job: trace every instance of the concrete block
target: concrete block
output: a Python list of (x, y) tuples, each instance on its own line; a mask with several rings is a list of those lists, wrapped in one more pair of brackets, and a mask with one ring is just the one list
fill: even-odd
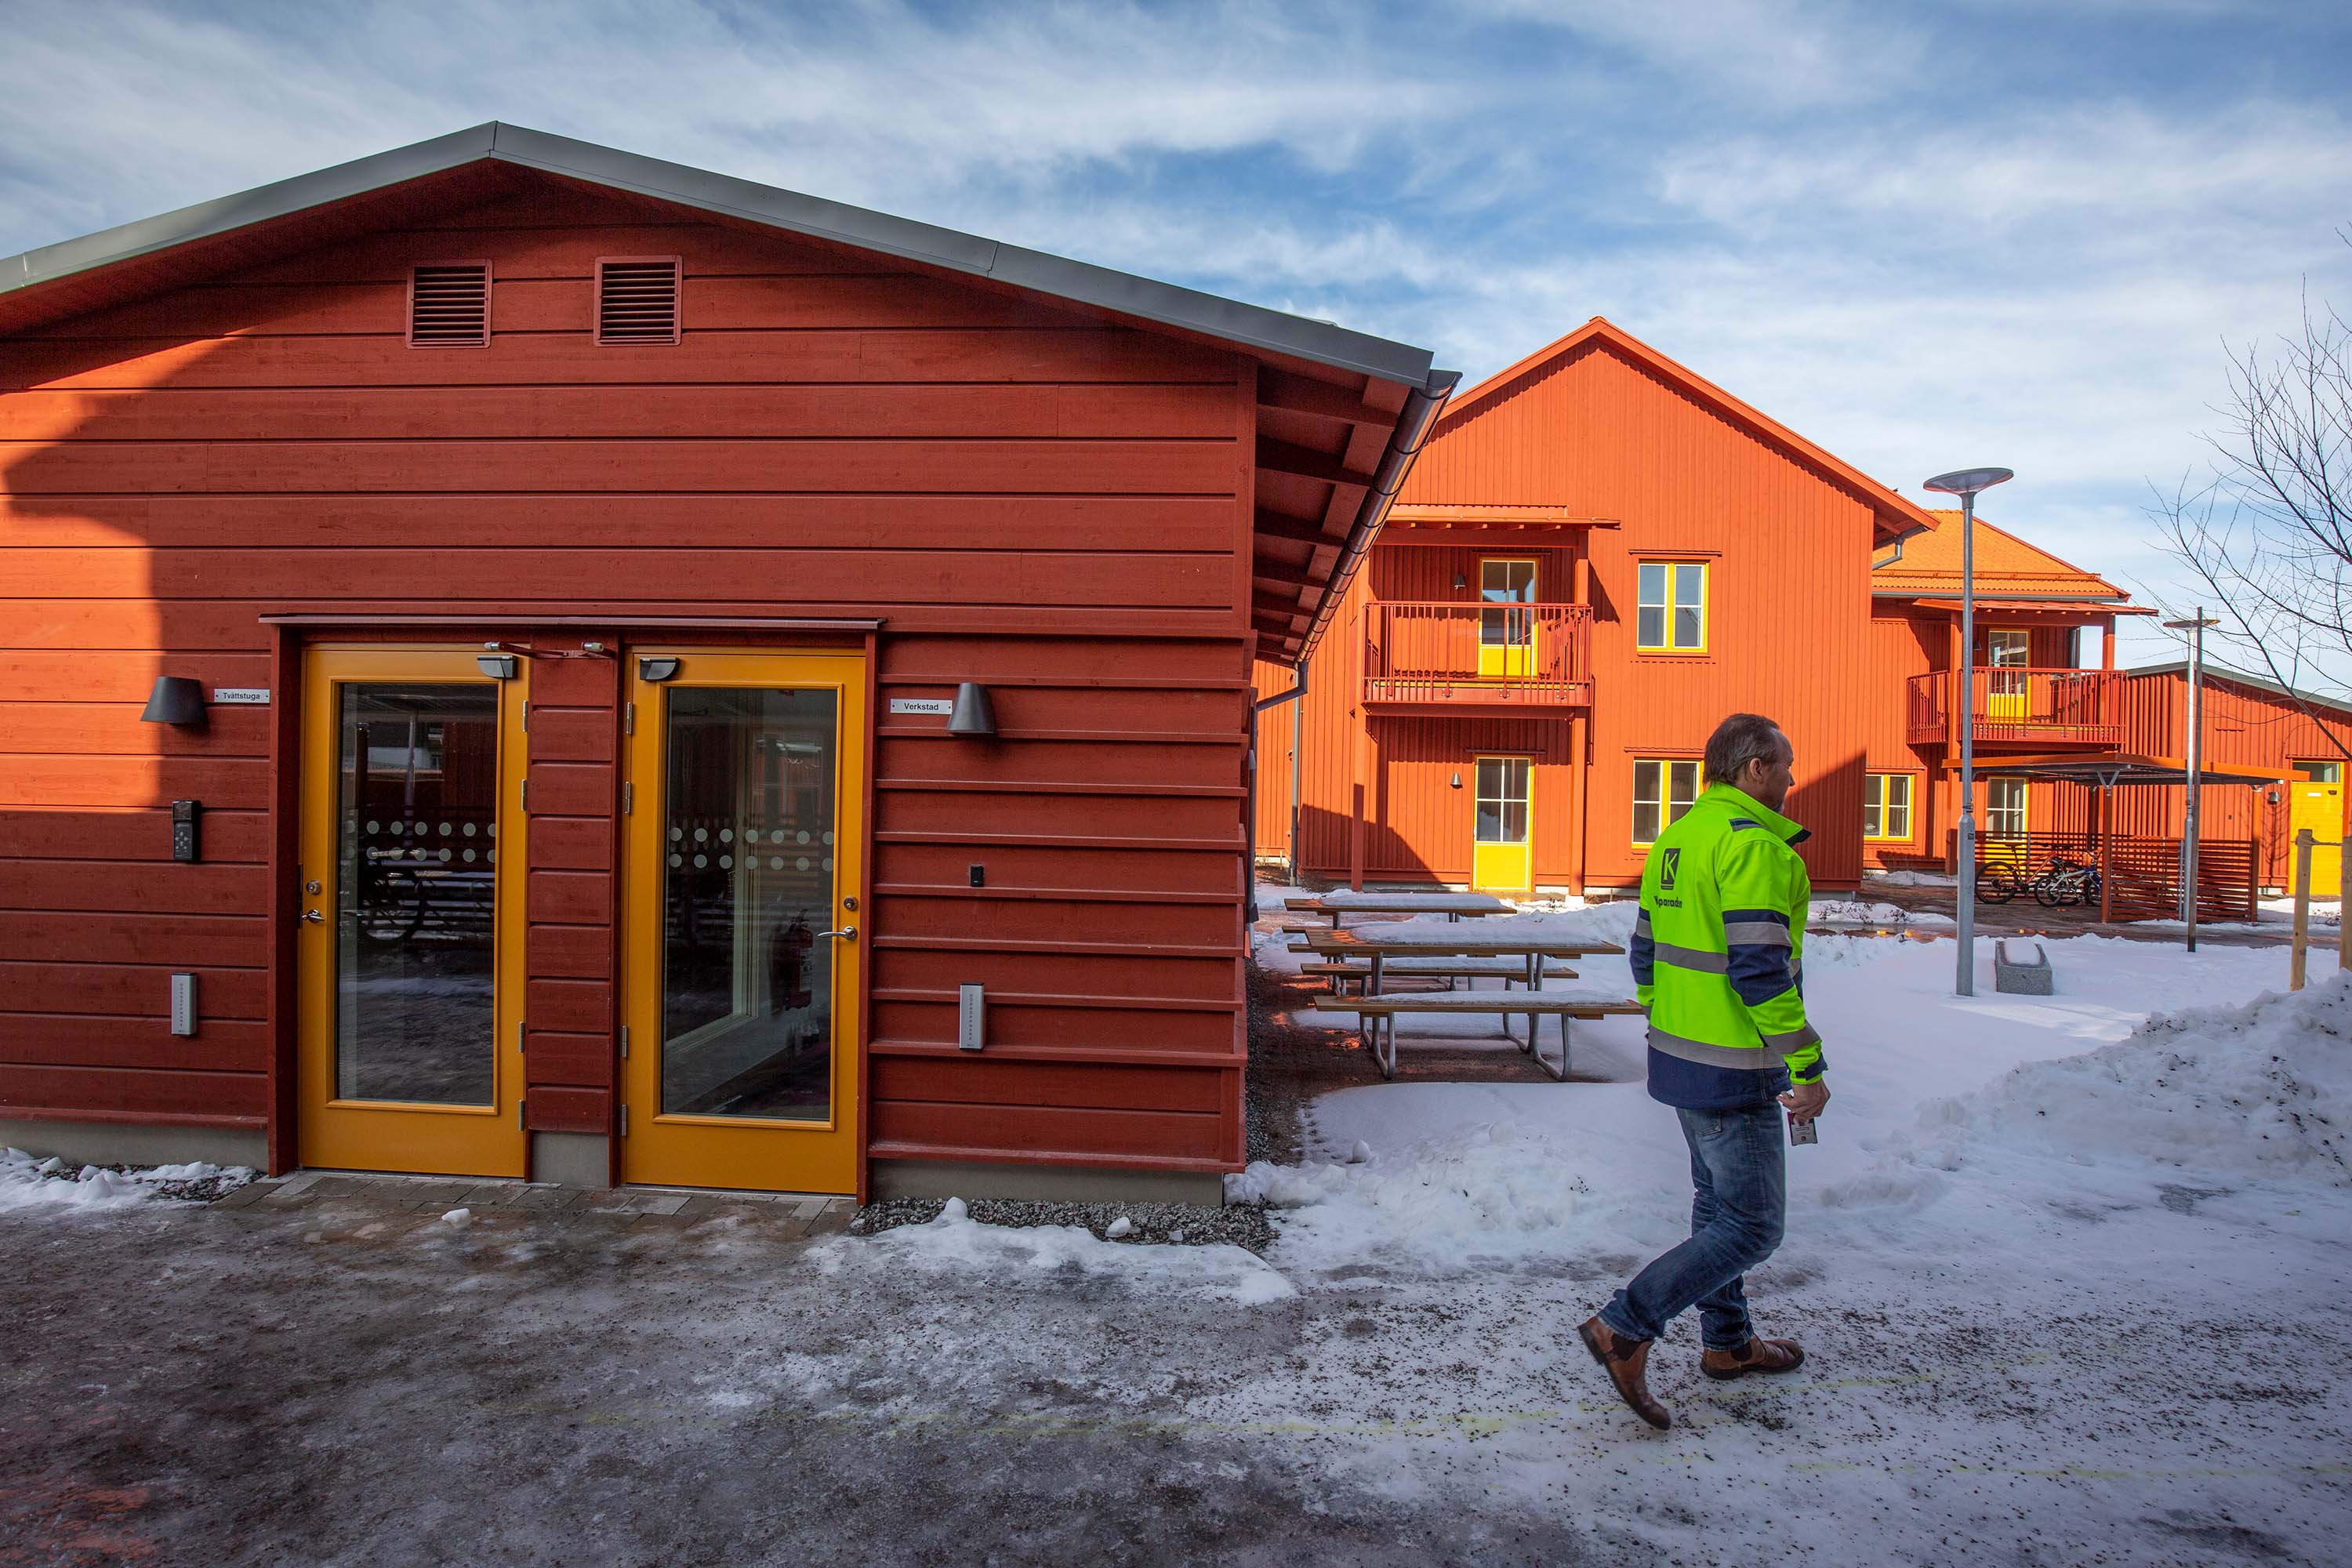
[(2032, 995), (2050, 995), (2054, 994), (2053, 973), (2042, 943), (2032, 942), (2031, 958), (2021, 955), (2027, 943), (2002, 938), (1995, 943), (1994, 963), (1996, 990), (2000, 993)]

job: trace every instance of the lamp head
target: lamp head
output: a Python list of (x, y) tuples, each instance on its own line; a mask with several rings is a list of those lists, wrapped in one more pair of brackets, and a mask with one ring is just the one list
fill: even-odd
[(1969, 497), (2013, 478), (2013, 471), (2006, 468), (1988, 467), (1944, 473), (1926, 480), (1924, 488), (1931, 491)]

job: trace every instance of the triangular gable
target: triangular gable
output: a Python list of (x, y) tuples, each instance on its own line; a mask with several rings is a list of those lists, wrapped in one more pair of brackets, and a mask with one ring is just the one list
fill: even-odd
[[(1981, 513), (1976, 515), (1973, 569), (1977, 595), (2124, 600), (2129, 596), (2115, 584), (1990, 523)], [(1961, 528), (1958, 510), (1935, 510), (1938, 530), (1904, 542), (1899, 554), (1873, 564), (1872, 588), (1874, 595), (1930, 596), (1958, 594), (1961, 587)]]
[(1883, 542), (1936, 528), (1936, 515), (1604, 319), (1596, 315), (1588, 323), (1453, 397), (1434, 436), (1438, 437), (1465, 423), (1502, 393), (1596, 343), (1609, 348), (1637, 366), (1679, 386), (1722, 415), (1865, 500), (1878, 519), (1878, 535)]

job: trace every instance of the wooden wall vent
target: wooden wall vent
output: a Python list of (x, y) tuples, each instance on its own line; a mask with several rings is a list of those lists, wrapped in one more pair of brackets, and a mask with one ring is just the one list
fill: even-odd
[(680, 258), (600, 258), (596, 264), (596, 343), (601, 344), (677, 343), (680, 340)]
[(490, 265), (486, 259), (421, 263), (413, 268), (410, 280), (408, 342), (411, 347), (483, 347), (488, 344)]

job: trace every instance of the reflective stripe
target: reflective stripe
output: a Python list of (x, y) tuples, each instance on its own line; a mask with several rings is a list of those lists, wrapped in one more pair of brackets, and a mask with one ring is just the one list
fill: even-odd
[(1783, 1064), (1759, 1047), (1743, 1048), (1726, 1047), (1667, 1033), (1654, 1025), (1647, 1031), (1647, 1045), (1665, 1055), (1707, 1066), (1746, 1071), (1778, 1071)]
[(1651, 931), (1650, 912), (1645, 909), (1642, 909), (1637, 911), (1637, 918), (1634, 930), (1638, 933), (1647, 933)]
[(1764, 1044), (1785, 1057), (1805, 1047), (1821, 1044), (1822, 1037), (1809, 1023), (1795, 1030), (1779, 1034), (1762, 1035)]
[(1726, 953), (1706, 952), (1657, 941), (1653, 945), (1654, 959), (1688, 970), (1719, 974), (1727, 973), (1728, 959)]
[(1734, 830), (1757, 828), (1761, 825), (1750, 818), (1735, 816), (1730, 819), (1727, 826)]
[(1791, 946), (1790, 932), (1785, 926), (1764, 921), (1742, 921), (1725, 924), (1724, 931), (1727, 943), (1785, 947)]

